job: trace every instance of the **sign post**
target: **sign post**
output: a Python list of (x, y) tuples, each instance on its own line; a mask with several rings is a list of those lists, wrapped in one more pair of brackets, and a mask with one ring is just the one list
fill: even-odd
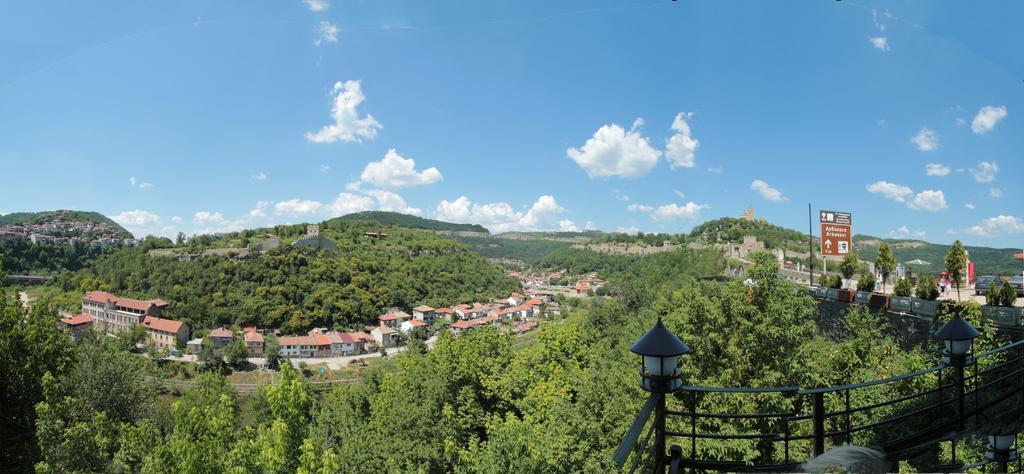
[(852, 236), (851, 232), (852, 216), (849, 212), (843, 212), (824, 210), (819, 211), (819, 219), (821, 227), (821, 254), (825, 263), (825, 257), (832, 256), (842, 257), (848, 254), (852, 251)]

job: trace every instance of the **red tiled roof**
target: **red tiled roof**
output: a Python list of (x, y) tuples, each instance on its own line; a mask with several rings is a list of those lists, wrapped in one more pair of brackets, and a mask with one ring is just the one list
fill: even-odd
[(357, 331), (357, 332), (350, 333), (346, 333), (346, 334), (350, 334), (355, 338), (358, 340), (368, 341), (372, 340), (372, 337), (367, 334), (366, 333), (361, 331)]
[(411, 325), (415, 327), (426, 326), (429, 324), (425, 322), (417, 320), (413, 320), (409, 322)]
[(444, 314), (449, 314), (454, 312), (455, 311), (451, 308), (439, 308), (435, 310), (435, 313)]
[(534, 306), (543, 304), (543, 300), (539, 298), (534, 298), (526, 302), (527, 305)]
[(84, 300), (105, 304), (109, 302), (119, 306), (142, 311), (148, 310), (150, 306), (156, 306), (159, 308), (166, 307), (167, 303), (161, 299), (147, 300), (140, 300), (129, 298), (118, 297), (110, 293), (102, 291), (93, 291), (83, 295)]
[(259, 330), (254, 326), (247, 326), (243, 328), (243, 332), (245, 333), (256, 332)]
[(385, 314), (378, 317), (379, 320), (383, 321), (387, 321), (401, 319), (408, 319), (412, 317), (406, 313), (402, 311), (398, 311), (396, 312), (390, 312)]
[(382, 334), (389, 334), (397, 332), (392, 328), (384, 326), (380, 326), (380, 327), (374, 329), (377, 330)]
[(336, 333), (341, 342), (347, 344), (357, 343), (361, 338), (357, 334), (359, 333)]
[(292, 345), (311, 346), (315, 346), (316, 342), (312, 336), (283, 336), (279, 338), (278, 337), (279, 345)]
[(474, 326), (472, 325), (470, 321), (458, 321), (454, 323), (450, 325), (450, 327), (458, 329), (468, 329)]
[(208, 336), (214, 338), (229, 338), (229, 339), (233, 338), (233, 333), (229, 330), (222, 328), (217, 328), (209, 332)]
[(176, 333), (182, 328), (183, 322), (170, 320), (152, 316), (145, 316), (143, 323), (145, 327), (172, 333)]
[(312, 334), (312, 336), (317, 346), (328, 345), (328, 347), (331, 343), (331, 339), (327, 336), (321, 333), (317, 332)]
[(424, 312), (430, 312), (435, 310), (431, 307), (426, 305), (420, 305), (412, 309), (415, 311)]
[(94, 320), (92, 317), (86, 314), (77, 314), (79, 315), (70, 316), (63, 318), (62, 321), (65, 325), (72, 326), (76, 326), (86, 324), (92, 324)]
[(264, 342), (263, 335), (255, 331), (244, 332), (244, 338), (246, 342), (260, 342), (260, 343)]

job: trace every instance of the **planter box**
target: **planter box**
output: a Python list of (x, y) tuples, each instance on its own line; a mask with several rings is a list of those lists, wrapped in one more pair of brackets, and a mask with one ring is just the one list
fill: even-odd
[(877, 293), (871, 293), (870, 299), (869, 306), (876, 308), (887, 308), (889, 305), (889, 301), (890, 297), (888, 295)]
[(864, 291), (856, 291), (854, 298), (854, 302), (860, 304), (867, 305), (870, 303), (871, 293)]
[(912, 308), (911, 297), (907, 297), (893, 296), (890, 301), (890, 309), (898, 311), (912, 312)]
[(828, 297), (827, 292), (828, 288), (820, 286), (814, 288), (814, 294), (817, 298), (824, 299)]
[(937, 312), (940, 302), (938, 301), (933, 301), (916, 298), (912, 298), (912, 312), (916, 314), (928, 316), (935, 316)]
[(826, 291), (826, 297), (827, 299), (835, 301), (839, 299), (838, 296), (838, 289), (831, 288), (827, 288)]
[(854, 297), (854, 292), (848, 290), (840, 289), (837, 292), (837, 300), (844, 302), (852, 302)]
[(1024, 315), (1024, 308), (1020, 307), (999, 307), (986, 305), (981, 307), (982, 314), (985, 320), (1002, 327), (1011, 327), (1020, 325), (1022, 315)]

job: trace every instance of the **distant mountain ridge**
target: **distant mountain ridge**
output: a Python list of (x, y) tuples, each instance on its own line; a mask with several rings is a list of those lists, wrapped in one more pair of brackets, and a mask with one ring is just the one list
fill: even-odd
[(379, 211), (365, 211), (345, 215), (335, 219), (350, 221), (356, 220), (377, 222), (383, 225), (392, 225), (418, 229), (438, 231), (460, 231), (484, 233), (490, 233), (487, 229), (480, 225), (476, 224), (465, 224), (453, 223), (419, 217), (395, 212)]
[(118, 235), (124, 238), (131, 238), (134, 236), (123, 227), (111, 219), (97, 212), (88, 211), (70, 210), (59, 210), (35, 212), (16, 212), (4, 215), (0, 215), (0, 227), (10, 225), (35, 225), (42, 224), (56, 220), (92, 222), (99, 224), (104, 224), (111, 227), (116, 231)]
[[(874, 261), (881, 243), (887, 243), (892, 249), (897, 262), (905, 262), (918, 259), (931, 263), (929, 266), (919, 265), (916, 268), (929, 273), (943, 271), (945, 256), (949, 249), (950, 245), (936, 244), (914, 239), (881, 238), (868, 235), (858, 234), (853, 237), (854, 247), (860, 260)], [(1013, 260), (1014, 254), (1018, 253), (1021, 249), (1009, 248), (998, 248), (975, 246), (965, 246), (971, 260), (975, 263), (976, 275), (1006, 275), (1019, 274), (1024, 268), (1024, 264)]]

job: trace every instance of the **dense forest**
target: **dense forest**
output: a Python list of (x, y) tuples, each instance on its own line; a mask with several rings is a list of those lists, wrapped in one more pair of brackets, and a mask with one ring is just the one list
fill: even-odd
[[(147, 242), (138, 248), (122, 249), (102, 257), (85, 269), (58, 277), (55, 284), (72, 295), (64, 301), (71, 305), (82, 292), (100, 289), (124, 296), (143, 298), (161, 298), (171, 303), (166, 316), (187, 322), (194, 328), (208, 328), (215, 325), (250, 324), (300, 333), (312, 327), (360, 328), (390, 307), (410, 308), (420, 304), (440, 306), (498, 297), (520, 289), (520, 284), (459, 244), (425, 231), (386, 226), (388, 237), (383, 239), (364, 236), (363, 232), (371, 225), (363, 221), (331, 220), (320, 225), (320, 234), (337, 241), (339, 253), (296, 248), (287, 244), (262, 254), (253, 253), (241, 262), (229, 257), (204, 257), (191, 261), (149, 255)], [(180, 245), (191, 251), (232, 243), (243, 243), (267, 230), (260, 230), (214, 237), (202, 237)], [(275, 227), (272, 231), (286, 242), (305, 233), (305, 225)]]
[(380, 211), (363, 211), (342, 216), (336, 219), (344, 220), (361, 221), (370, 221), (389, 226), (395, 226), (418, 229), (442, 231), (466, 231), (473, 232), (488, 233), (488, 230), (482, 226), (477, 224), (462, 224), (445, 222), (426, 218), (394, 212)]
[(502, 258), (517, 259), (532, 264), (559, 249), (569, 247), (571, 243), (558, 240), (538, 239), (510, 239), (498, 237), (484, 237), (454, 236), (453, 238), (467, 247), (470, 251), (486, 258)]
[[(844, 336), (838, 340), (819, 333), (814, 322), (816, 304), (802, 288), (779, 279), (774, 258), (762, 252), (749, 273), (756, 285), (710, 280), (718, 266), (684, 265), (672, 258), (644, 258), (637, 270), (594, 261), (589, 268), (611, 270), (612, 285), (653, 289), (650, 298), (597, 298), (573, 311), (565, 321), (543, 324), (532, 343), (515, 348), (511, 337), (486, 328), (455, 339), (444, 333), (431, 351), (415, 343), (390, 367), (364, 370), (360, 382), (317, 395), (296, 371), (284, 367), (276, 384), (264, 386), (253, 396), (240, 397), (218, 374), (205, 374), (180, 398), (161, 395), (148, 383), (151, 362), (113, 347), (107, 338), (92, 338), (73, 345), (57, 328), (55, 312), (43, 301), (26, 316), (11, 294), (0, 298), (0, 346), (11, 356), (0, 359), (0, 374), (6, 382), (0, 405), (12, 423), (4, 423), (0, 435), (9, 440), (0, 462), (24, 471), (49, 472), (317, 472), (606, 472), (612, 470), (611, 455), (646, 396), (637, 383), (635, 356), (628, 346), (659, 317), (694, 349), (681, 363), (685, 383), (724, 386), (817, 386), (877, 378), (917, 370), (935, 363), (935, 347), (904, 353), (872, 314), (857, 310), (846, 315)], [(765, 448), (756, 441), (707, 441), (697, 445), (703, 455), (755, 460)], [(766, 408), (708, 398), (697, 407), (702, 411)], [(716, 420), (720, 432), (745, 432), (753, 420)], [(746, 400), (742, 403), (779, 404), (785, 400)], [(794, 446), (794, 456), (809, 455)]]
[(705, 222), (693, 228), (689, 235), (691, 239), (698, 240), (709, 244), (719, 242), (740, 242), (745, 235), (753, 235), (760, 241), (765, 242), (767, 248), (778, 248), (806, 252), (808, 248), (807, 235), (798, 231), (781, 227), (770, 223), (764, 220), (749, 220), (726, 217)]
[(18, 212), (0, 215), (0, 226), (10, 225), (40, 224), (58, 218), (68, 221), (81, 221), (99, 223), (108, 225), (114, 229), (121, 238), (131, 238), (133, 235), (117, 223), (109, 218), (99, 213), (95, 212), (71, 210), (54, 210), (56, 211), (32, 212)]
[(114, 252), (111, 248), (98, 246), (42, 243), (34, 245), (29, 239), (16, 238), (0, 240), (0, 265), (11, 275), (51, 275), (66, 271), (77, 271), (90, 264), (99, 257)]

